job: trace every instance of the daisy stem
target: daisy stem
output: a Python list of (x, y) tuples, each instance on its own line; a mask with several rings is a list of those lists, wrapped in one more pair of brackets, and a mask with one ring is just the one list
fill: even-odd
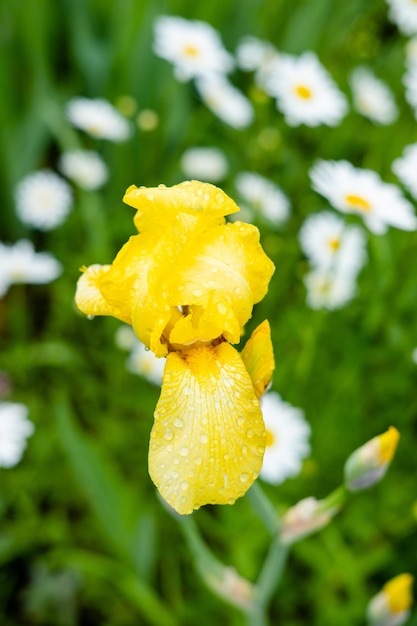
[(252, 506), (259, 517), (263, 522), (271, 535), (275, 536), (279, 530), (280, 526), (280, 522), (279, 517), (272, 504), (260, 486), (258, 482), (255, 482), (246, 494)]

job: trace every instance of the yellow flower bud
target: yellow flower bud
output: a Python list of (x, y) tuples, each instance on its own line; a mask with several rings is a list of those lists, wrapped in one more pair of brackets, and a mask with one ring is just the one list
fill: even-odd
[(410, 614), (410, 609), (413, 603), (412, 584), (413, 586), (413, 576), (407, 573), (403, 573), (388, 581), (382, 588), (380, 592), (373, 597), (369, 603), (367, 611), (368, 621), (371, 626), (400, 626), (405, 623)]
[(352, 491), (357, 491), (368, 488), (381, 480), (384, 476), (391, 462), (397, 447), (400, 435), (397, 429), (391, 426), (385, 433), (375, 437), (353, 452), (347, 460), (345, 466), (345, 480), (347, 488)]

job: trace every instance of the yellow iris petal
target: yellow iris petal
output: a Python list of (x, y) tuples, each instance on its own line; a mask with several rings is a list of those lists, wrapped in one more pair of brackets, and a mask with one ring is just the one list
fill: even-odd
[(179, 214), (188, 215), (191, 219), (182, 221), (186, 231), (188, 226), (194, 228), (197, 220), (207, 224), (224, 223), (223, 216), (239, 211), (239, 206), (220, 189), (209, 183), (204, 183), (196, 181), (186, 181), (172, 187), (167, 187), (163, 185), (153, 188), (130, 186), (127, 190), (123, 199), (125, 203), (137, 209), (136, 215), (134, 219), (137, 229), (141, 232), (148, 230), (160, 230), (169, 226)]
[(180, 514), (188, 514), (206, 503), (219, 504), (232, 503), (246, 492), (258, 475), (261, 468), (265, 446), (265, 430), (261, 411), (249, 376), (238, 352), (226, 342), (215, 346), (201, 346), (182, 353), (173, 352), (168, 355), (161, 394), (155, 413), (155, 421), (151, 435), (149, 455), (149, 470), (151, 477), (164, 499)]
[(85, 314), (94, 316), (99, 315), (113, 315), (112, 307), (108, 304), (104, 298), (100, 289), (100, 284), (103, 278), (108, 272), (111, 266), (95, 264), (88, 267), (83, 267), (81, 276), (78, 281), (75, 298), (76, 304), (79, 310)]
[(266, 319), (256, 328), (247, 342), (241, 353), (242, 359), (251, 378), (255, 392), (257, 398), (261, 397), (272, 380), (272, 377), (275, 366), (274, 356), (269, 323)]
[(251, 316), (253, 304), (261, 300), (267, 292), (267, 287), (275, 267), (264, 252), (259, 242), (259, 231), (252, 225), (237, 222), (210, 228), (191, 240), (183, 250), (171, 284), (168, 298), (174, 304), (198, 305), (204, 308), (204, 321), (221, 329), (225, 338), (232, 343), (239, 343), (242, 328)]

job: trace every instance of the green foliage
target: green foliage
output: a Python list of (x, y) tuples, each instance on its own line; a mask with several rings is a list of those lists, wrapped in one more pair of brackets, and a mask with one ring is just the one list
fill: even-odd
[[(263, 245), (277, 266), (267, 298), (256, 307), (245, 336), (264, 318), (270, 319), (277, 364), (273, 387), (289, 402), (303, 409), (312, 428), (312, 452), (300, 476), (264, 490), (280, 512), (307, 496), (324, 497), (342, 482), (344, 461), (354, 449), (393, 424), (402, 433), (397, 455), (383, 483), (354, 497), (328, 528), (296, 545), (270, 608), (270, 622), (293, 626), (363, 625), (367, 601), (392, 575), (416, 569), (416, 367), (410, 358), (417, 341), (416, 233), (391, 230), (382, 237), (369, 234), (369, 260), (360, 277), (358, 296), (345, 308), (332, 312), (307, 308), (303, 278), (308, 266), (298, 245), (297, 233), (306, 216), (327, 206), (310, 188), (307, 172), (316, 158), (351, 160), (356, 166), (375, 169), (386, 181), (395, 182), (390, 166), (405, 145), (417, 139), (416, 124), (401, 85), (406, 41), (389, 21), (383, 0), (340, 2), (328, 0), (269, 0), (193, 2), (186, 0), (56, 0), (20, 0), (0, 4), (0, 78), (2, 86), (0, 144), (1, 239), (4, 243), (30, 237), (38, 250), (51, 251), (65, 267), (63, 275), (51, 285), (14, 285), (0, 303), (0, 369), (8, 373), (13, 385), (8, 400), (27, 404), (36, 429), (21, 463), (12, 469), (0, 469), (0, 622), (6, 626), (100, 626), (245, 624), (241, 612), (214, 597), (196, 578), (193, 561), (180, 528), (161, 502), (147, 474), (147, 448), (158, 389), (125, 369), (126, 355), (115, 345), (114, 336), (120, 323), (112, 319), (85, 320), (72, 303), (80, 265), (109, 262), (134, 230), (131, 209), (120, 202), (128, 185), (174, 184), (182, 180), (179, 158), (187, 146), (214, 145), (224, 150), (232, 169), (222, 188), (235, 198), (234, 176), (242, 170), (256, 171), (276, 181), (291, 199), (293, 215), (285, 227), (276, 231), (259, 221)], [(367, 63), (392, 87), (400, 109), (400, 119), (394, 126), (378, 127), (352, 110), (338, 128), (289, 128), (271, 99), (255, 99), (248, 75), (235, 71), (233, 82), (253, 98), (257, 118), (247, 130), (236, 130), (223, 124), (200, 102), (192, 84), (176, 82), (170, 65), (152, 53), (153, 18), (164, 13), (208, 21), (218, 30), (231, 53), (242, 36), (253, 35), (270, 41), (280, 50), (296, 53), (314, 49), (346, 94), (352, 68)], [(45, 167), (56, 170), (60, 152), (78, 146), (98, 150), (110, 168), (110, 180), (102, 191), (75, 190), (75, 208), (62, 226), (48, 234), (29, 230), (15, 217), (13, 188), (28, 172)], [(250, 580), (255, 582), (270, 539), (246, 497), (231, 507), (207, 507), (192, 515), (213, 554)], [(64, 116), (65, 103), (73, 96), (105, 97), (115, 104), (120, 96), (133, 96), (140, 110), (151, 109), (158, 113), (159, 125), (149, 133), (136, 128), (132, 139), (122, 145), (101, 142), (71, 128)], [(265, 128), (274, 129), (272, 144), (259, 141)]]

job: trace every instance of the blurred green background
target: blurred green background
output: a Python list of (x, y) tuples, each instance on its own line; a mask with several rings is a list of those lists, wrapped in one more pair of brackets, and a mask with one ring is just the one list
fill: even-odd
[[(299, 477), (264, 489), (280, 511), (309, 495), (324, 497), (341, 483), (344, 460), (355, 448), (393, 424), (402, 432), (397, 455), (384, 481), (369, 491), (356, 495), (328, 528), (296, 545), (270, 610), (271, 624), (329, 626), (364, 625), (366, 603), (388, 578), (404, 571), (416, 573), (417, 523), (416, 461), (417, 369), (410, 356), (417, 343), (417, 234), (391, 230), (381, 238), (369, 234), (369, 261), (360, 276), (358, 296), (347, 307), (333, 312), (309, 310), (302, 281), (307, 269), (296, 235), (306, 216), (328, 206), (309, 186), (308, 171), (316, 158), (351, 160), (356, 166), (374, 168), (386, 181), (396, 182), (389, 166), (407, 143), (417, 140), (417, 126), (402, 90), (405, 39), (388, 20), (386, 3), (381, 0), (334, 2), (330, 0), (228, 0), (207, 2), (143, 0), (17, 0), (0, 4), (1, 228), (2, 242), (31, 238), (37, 250), (50, 250), (64, 265), (63, 275), (50, 285), (14, 285), (0, 302), (0, 367), (13, 381), (8, 400), (27, 403), (36, 429), (21, 463), (11, 470), (0, 469), (0, 623), (5, 626), (93, 626), (245, 624), (242, 614), (210, 594), (195, 575), (192, 560), (176, 523), (161, 503), (147, 474), (147, 448), (158, 389), (125, 369), (126, 354), (115, 345), (114, 336), (120, 322), (109, 318), (86, 319), (76, 311), (73, 300), (80, 265), (109, 262), (134, 230), (132, 210), (120, 201), (128, 185), (176, 184), (184, 178), (179, 161), (184, 149), (198, 144), (221, 147), (230, 162), (230, 172), (221, 187), (235, 199), (234, 177), (242, 170), (255, 171), (276, 181), (290, 198), (293, 207), (290, 221), (278, 231), (259, 223), (263, 245), (277, 266), (267, 297), (256, 307), (245, 336), (266, 316), (271, 322), (277, 365), (273, 386), (287, 401), (303, 409), (312, 429), (312, 453)], [(258, 98), (251, 75), (236, 71), (231, 81), (252, 99), (256, 113), (253, 125), (241, 131), (226, 126), (201, 103), (192, 84), (175, 81), (171, 65), (152, 53), (153, 20), (162, 13), (207, 21), (217, 29), (230, 53), (245, 34), (270, 40), (277, 48), (294, 54), (313, 49), (347, 95), (349, 72), (360, 63), (370, 65), (393, 89), (401, 114), (395, 126), (378, 127), (351, 110), (338, 128), (288, 128), (270, 98)], [(76, 206), (62, 226), (48, 233), (29, 230), (15, 217), (14, 186), (30, 171), (46, 167), (56, 170), (60, 152), (78, 146), (98, 150), (110, 168), (110, 179), (102, 191), (74, 190)], [(267, 533), (245, 497), (231, 507), (205, 507), (193, 515), (213, 553), (254, 581), (269, 542)], [(122, 95), (135, 98), (138, 110), (153, 109), (159, 116), (159, 126), (148, 132), (138, 129), (123, 145), (96, 140), (69, 127), (64, 111), (69, 98), (80, 95), (117, 102)], [(276, 128), (275, 141), (268, 146), (258, 140), (264, 128)]]

